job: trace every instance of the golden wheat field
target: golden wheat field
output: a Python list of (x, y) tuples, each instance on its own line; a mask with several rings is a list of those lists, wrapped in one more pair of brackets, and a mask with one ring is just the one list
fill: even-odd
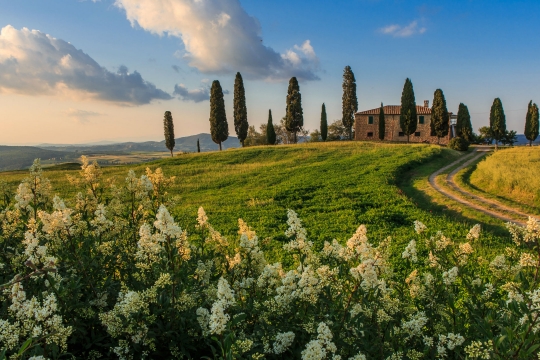
[(471, 184), (486, 192), (532, 206), (540, 206), (540, 147), (517, 147), (508, 149), (499, 150), (486, 158), (478, 164), (476, 170), (471, 174), (470, 181)]

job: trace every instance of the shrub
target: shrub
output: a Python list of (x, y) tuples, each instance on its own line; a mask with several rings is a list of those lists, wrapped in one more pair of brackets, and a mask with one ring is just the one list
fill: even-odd
[(469, 146), (469, 142), (463, 138), (459, 137), (453, 137), (449, 142), (448, 147), (454, 150), (463, 151), (467, 151)]
[(540, 279), (536, 276), (539, 262), (540, 222), (530, 218), (526, 228), (508, 224), (515, 244), (490, 261), (482, 256), (480, 225), (475, 226), (461, 239), (451, 239), (415, 220), (416, 238), (396, 253), (390, 236), (374, 244), (368, 237), (367, 228), (361, 225), (345, 244), (326, 242), (320, 251), (316, 251), (295, 211), (288, 210), (286, 237), (290, 240), (282, 248), (295, 261), (290, 268), (267, 262), (256, 232), (239, 218), (239, 239), (228, 239), (212, 226), (202, 207), (198, 210), (197, 231), (188, 236), (169, 213), (164, 193), (173, 180), (158, 170), (138, 176), (131, 170), (123, 183), (105, 186), (98, 165), (84, 161), (80, 179), (73, 181), (86, 189), (77, 194), (71, 209), (57, 196), (51, 199), (51, 189), (36, 162), (29, 177), (18, 187), (15, 203), (9, 204), (0, 212), (0, 294), (3, 305), (0, 309), (0, 358), (58, 358), (62, 353), (75, 358), (166, 359), (176, 358), (263, 359), (299, 358), (308, 359), (486, 359), (533, 358), (540, 342)]

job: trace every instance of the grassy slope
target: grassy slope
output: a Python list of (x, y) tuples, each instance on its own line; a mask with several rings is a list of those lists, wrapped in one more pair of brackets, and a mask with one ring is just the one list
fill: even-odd
[(470, 169), (464, 171), (458, 176), (459, 180), (468, 185), (468, 188), (484, 196), (494, 198), (515, 207), (521, 208), (526, 211), (537, 214), (540, 212), (540, 167), (538, 166), (540, 162), (540, 148), (536, 147), (517, 147), (498, 151), (490, 155)]
[[(412, 187), (410, 179), (423, 174), (451, 160), (456, 152), (429, 145), (382, 144), (361, 142), (306, 144), (292, 146), (258, 147), (201, 154), (187, 154), (147, 164), (130, 166), (139, 176), (147, 165), (153, 168), (161, 167), (167, 175), (177, 175), (176, 185), (170, 193), (178, 197), (173, 213), (180, 225), (192, 233), (196, 231), (194, 226), (198, 207), (203, 206), (215, 228), (232, 239), (237, 238), (237, 220), (240, 216), (253, 227), (261, 238), (271, 237), (266, 246), (276, 260), (280, 259), (281, 245), (286, 239), (283, 233), (286, 228), (286, 209), (295, 209), (303, 220), (309, 236), (318, 247), (334, 238), (344, 242), (360, 224), (366, 224), (371, 239), (376, 242), (385, 236), (392, 235), (401, 249), (414, 236), (413, 221), (418, 219), (433, 229), (438, 229), (453, 237), (464, 237), (473, 222), (452, 212), (432, 211), (430, 200)], [(67, 184), (65, 175), (76, 171), (50, 171), (46, 173), (58, 195), (70, 199), (76, 191)], [(119, 182), (125, 177), (128, 167), (111, 167), (103, 169), (106, 177), (115, 176)], [(0, 173), (0, 179), (8, 180), (13, 187), (24, 177), (24, 172)], [(502, 244), (502, 237), (487, 234), (485, 243)], [(400, 183), (405, 193), (395, 184)]]
[(60, 151), (47, 150), (35, 147), (27, 146), (0, 146), (0, 171), (3, 171), (16, 169), (27, 168), (32, 165), (33, 160), (36, 158), (40, 158), (43, 160), (47, 160), (55, 158), (64, 158), (70, 154)]

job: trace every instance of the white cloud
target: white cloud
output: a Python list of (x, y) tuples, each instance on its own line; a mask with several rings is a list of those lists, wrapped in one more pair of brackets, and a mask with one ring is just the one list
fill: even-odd
[(190, 65), (203, 73), (222, 74), (233, 74), (240, 71), (244, 77), (271, 80), (282, 80), (295, 76), (304, 80), (318, 80), (319, 61), (308, 39), (302, 46), (295, 46), (282, 54), (263, 44), (260, 24), (257, 19), (246, 13), (238, 0), (116, 0), (115, 4), (125, 10), (127, 18), (133, 25), (137, 24), (144, 29), (160, 36), (166, 34), (182, 39), (186, 53), (176, 52), (175, 56), (185, 59)]
[(88, 118), (102, 116), (103, 114), (97, 112), (91, 111), (82, 110), (78, 109), (70, 108), (64, 113), (67, 117), (71, 118), (80, 123), (87, 123), (91, 120)]
[(48, 94), (53, 95), (63, 94), (133, 105), (146, 104), (155, 99), (167, 100), (172, 98), (169, 94), (157, 88), (152, 84), (144, 80), (138, 72), (130, 73), (125, 66), (120, 66), (117, 72), (113, 73), (101, 66), (89, 56), (66, 41), (52, 37), (39, 31), (25, 28), (18, 30), (9, 25), (0, 30), (0, 92), (7, 92), (34, 95)]
[(423, 34), (427, 29), (424, 27), (418, 27), (418, 21), (412, 21), (411, 23), (405, 26), (397, 25), (398, 24), (389, 25), (378, 30), (381, 32), (381, 33), (395, 37), (409, 37), (413, 35), (419, 34)]
[[(173, 95), (178, 95), (180, 100), (185, 101), (192, 101), (196, 103), (204, 101), (209, 100), (211, 87), (208, 79), (203, 79), (201, 82), (201, 86), (197, 89), (190, 90), (183, 84), (179, 84), (175, 85)], [(229, 94), (229, 90), (223, 90), (223, 94), (225, 95)]]

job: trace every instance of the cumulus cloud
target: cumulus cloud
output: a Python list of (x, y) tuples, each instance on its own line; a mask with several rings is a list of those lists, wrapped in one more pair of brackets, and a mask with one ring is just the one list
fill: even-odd
[[(178, 95), (178, 98), (183, 101), (192, 101), (196, 103), (204, 101), (209, 100), (210, 96), (210, 85), (208, 80), (203, 80), (201, 86), (196, 89), (190, 90), (183, 84), (179, 84), (175, 85), (173, 95)], [(229, 90), (223, 90), (223, 94), (225, 95), (229, 94)]]
[(381, 33), (395, 37), (409, 37), (418, 34), (423, 34), (427, 29), (424, 27), (419, 27), (417, 21), (412, 21), (411, 23), (405, 26), (397, 25), (398, 24), (389, 25), (378, 30), (381, 32)]
[(189, 65), (203, 73), (226, 74), (241, 72), (244, 77), (255, 79), (281, 80), (296, 76), (303, 80), (318, 80), (319, 61), (309, 40), (300, 45), (295, 46), (281, 54), (263, 43), (261, 27), (257, 19), (249, 15), (241, 6), (238, 0), (117, 0), (114, 4), (125, 10), (127, 18), (133, 25), (137, 24), (144, 29), (160, 36), (166, 34), (182, 39), (186, 51), (174, 53), (187, 61)]
[(82, 123), (88, 123), (92, 117), (102, 116), (103, 114), (97, 112), (78, 109), (70, 108), (64, 113), (67, 117), (71, 118), (77, 122)]
[(8, 92), (33, 95), (47, 94), (74, 93), (80, 96), (125, 104), (138, 105), (148, 103), (156, 99), (167, 100), (172, 98), (169, 94), (159, 89), (154, 85), (144, 80), (137, 71), (130, 73), (126, 66), (120, 66), (117, 72), (112, 72), (101, 66), (89, 56), (66, 41), (54, 38), (39, 31), (25, 28), (18, 30), (9, 25), (0, 30), (0, 92)]

